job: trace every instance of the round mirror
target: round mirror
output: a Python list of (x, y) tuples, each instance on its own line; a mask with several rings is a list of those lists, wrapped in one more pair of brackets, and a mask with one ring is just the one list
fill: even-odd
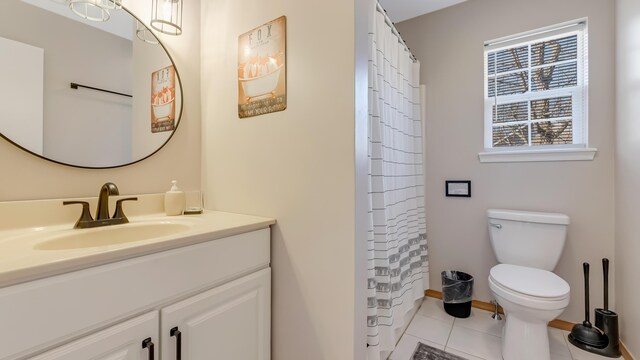
[(83, 168), (111, 168), (135, 163), (152, 155), (168, 142), (179, 123), (182, 111), (182, 89), (176, 68), (166, 50), (150, 30), (126, 9), (108, 10), (108, 18), (104, 21), (92, 21), (79, 16), (64, 2), (48, 0), (4, 0), (0, 18), (0, 135), (12, 143), (33, 154), (57, 163)]

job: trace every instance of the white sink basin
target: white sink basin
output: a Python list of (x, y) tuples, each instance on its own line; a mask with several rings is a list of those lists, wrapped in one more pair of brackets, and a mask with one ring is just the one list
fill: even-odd
[(49, 238), (35, 244), (33, 249), (40, 250), (66, 250), (98, 247), (123, 244), (141, 241), (173, 235), (189, 231), (192, 227), (189, 223), (167, 222), (146, 222), (144, 223), (132, 223), (120, 225), (115, 225), (89, 229), (76, 229), (71, 232), (53, 235)]
[(60, 216), (61, 199), (44, 200), (32, 202), (0, 203), (0, 216), (6, 221), (0, 221), (0, 288), (19, 283), (140, 256), (194, 245), (243, 233), (266, 228), (275, 223), (274, 219), (212, 211), (206, 211), (201, 215), (179, 216), (164, 216), (162, 208), (164, 194), (139, 195), (141, 199), (147, 199), (146, 213), (129, 216), (130, 223), (87, 229), (73, 229), (73, 223), (77, 218), (77, 213), (71, 210)]

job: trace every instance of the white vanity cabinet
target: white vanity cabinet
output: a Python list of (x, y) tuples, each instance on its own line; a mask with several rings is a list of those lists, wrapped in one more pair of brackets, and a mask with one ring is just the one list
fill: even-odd
[[(142, 341), (150, 337), (154, 345), (154, 359), (169, 360), (207, 360), (211, 359), (246, 360), (270, 360), (270, 232), (268, 227), (258, 230), (197, 243), (38, 280), (0, 288), (0, 360), (151, 360), (149, 348), (143, 348)], [(178, 356), (178, 342), (182, 350)]]
[(270, 355), (270, 269), (265, 269), (161, 309), (121, 323), (34, 357), (30, 360), (146, 360), (157, 359), (160, 353), (163, 360), (186, 360), (227, 359), (268, 360)]

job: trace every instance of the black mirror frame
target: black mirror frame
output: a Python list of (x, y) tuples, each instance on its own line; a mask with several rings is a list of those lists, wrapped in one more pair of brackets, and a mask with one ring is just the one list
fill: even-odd
[(174, 68), (181, 96), (181, 104), (179, 113), (176, 118), (175, 127), (170, 135), (165, 142), (150, 154), (134, 161), (124, 164), (109, 166), (87, 166), (71, 164), (48, 158), (43, 155), (38, 154), (18, 144), (0, 132), (0, 137), (4, 139), (11, 144), (32, 155), (47, 161), (66, 166), (84, 169), (111, 169), (129, 166), (140, 162), (149, 158), (159, 152), (174, 136), (181, 122), (184, 108), (185, 98), (181, 78), (175, 62), (173, 58), (165, 46), (154, 31), (145, 24), (134, 14), (127, 8), (123, 6), (121, 10), (125, 11), (132, 16), (134, 20), (145, 26), (148, 31), (152, 31), (153, 36), (158, 40), (158, 45), (160, 45), (166, 53)]

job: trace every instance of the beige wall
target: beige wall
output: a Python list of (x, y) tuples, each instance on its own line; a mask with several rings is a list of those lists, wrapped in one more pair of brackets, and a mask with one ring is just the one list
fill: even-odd
[[(119, 187), (122, 194), (150, 193), (167, 191), (172, 179), (178, 179), (184, 189), (200, 189), (200, 9), (200, 1), (189, 1), (184, 6), (184, 34), (178, 38), (160, 34), (161, 40), (166, 44), (181, 74), (185, 95), (183, 120), (174, 137), (159, 153), (140, 163), (123, 168), (108, 170), (92, 170), (73, 168), (52, 163), (28, 154), (0, 138), (0, 157), (3, 170), (0, 191), (0, 201), (68, 197), (96, 196), (101, 184), (107, 181), (114, 181)], [(124, 0), (124, 4), (148, 23), (151, 1)]]
[[(440, 289), (440, 271), (447, 269), (463, 270), (475, 275), (475, 298), (487, 301), (491, 298), (487, 280), (489, 270), (496, 262), (488, 237), (486, 214), (487, 208), (500, 208), (567, 213), (571, 219), (567, 243), (556, 272), (570, 284), (572, 301), (561, 319), (581, 322), (583, 315), (583, 298), (582, 261), (589, 261), (592, 266), (591, 291), (593, 307), (602, 307), (602, 288), (601, 257), (607, 257), (614, 261), (614, 85), (614, 24), (613, 1), (591, 0), (543, 0), (539, 1), (475, 0), (398, 24), (398, 29), (422, 64), (421, 81), (427, 86), (426, 151), (426, 205), (432, 288)], [(479, 163), (478, 155), (483, 149), (483, 42), (489, 40), (583, 17), (589, 17), (589, 145), (599, 149), (594, 161), (523, 163)], [(471, 179), (473, 190), (471, 199), (444, 197), (444, 183), (445, 179)]]
[[(365, 312), (355, 306), (366, 306), (366, 297), (355, 298), (354, 289), (362, 288), (366, 282), (365, 273), (356, 285), (354, 239), (355, 230), (354, 111), (354, 1), (333, 0), (318, 2), (291, 0), (213, 0), (202, 2), (203, 24), (203, 181), (207, 205), (219, 210), (275, 217), (277, 221), (272, 233), (273, 300), (272, 311), (272, 358), (280, 360), (361, 359), (365, 348), (364, 337), (355, 338), (356, 327), (362, 329), (366, 324)], [(282, 15), (287, 15), (288, 108), (284, 111), (240, 120), (237, 114), (237, 44), (239, 35)], [(366, 27), (360, 33), (366, 37)]]
[(616, 261), (617, 284), (616, 291), (616, 309), (619, 313), (622, 338), (627, 347), (636, 358), (640, 358), (640, 282), (638, 278), (638, 260), (640, 256), (640, 241), (638, 241), (640, 230), (640, 206), (640, 193), (638, 189), (640, 182), (640, 127), (639, 119), (640, 115), (640, 34), (640, 3), (635, 0), (616, 0), (616, 71), (617, 115), (616, 162)]

